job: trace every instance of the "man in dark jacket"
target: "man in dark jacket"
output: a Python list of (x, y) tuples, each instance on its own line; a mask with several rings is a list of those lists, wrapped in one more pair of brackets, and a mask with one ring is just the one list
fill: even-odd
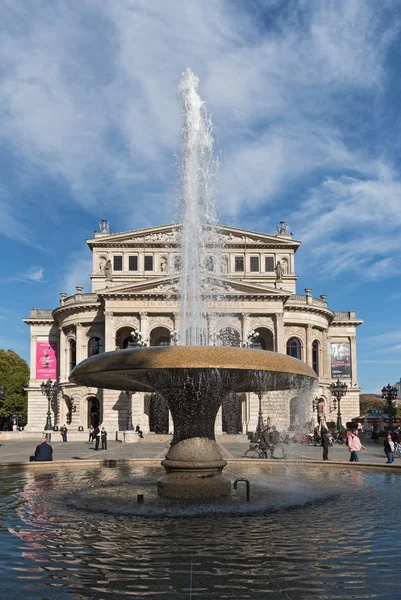
[(270, 435), (268, 430), (264, 429), (261, 434), (259, 442), (259, 447), (262, 451), (263, 457), (267, 458), (271, 450)]
[(328, 431), (326, 428), (322, 428), (321, 433), (321, 442), (323, 449), (323, 460), (329, 460), (328, 457), (328, 450), (330, 442), (330, 436)]
[(95, 441), (95, 450), (99, 450), (100, 433), (100, 429), (98, 425), (96, 425), (93, 432), (92, 437)]
[(46, 438), (42, 438), (41, 443), (36, 447), (34, 455), (30, 457), (30, 462), (49, 461), (53, 461), (53, 448), (47, 443)]

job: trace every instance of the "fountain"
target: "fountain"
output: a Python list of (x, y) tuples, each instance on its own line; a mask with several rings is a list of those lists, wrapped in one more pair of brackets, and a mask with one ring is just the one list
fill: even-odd
[(134, 348), (104, 353), (88, 358), (74, 368), (69, 378), (72, 382), (88, 386), (124, 390), (158, 392), (168, 402), (174, 425), (173, 443), (163, 463), (166, 474), (158, 480), (158, 495), (173, 498), (214, 498), (230, 495), (231, 482), (221, 474), (226, 464), (215, 441), (214, 426), (217, 413), (224, 398), (230, 393), (243, 391), (260, 393), (272, 390), (311, 388), (316, 380), (316, 374), (308, 365), (294, 358), (267, 351), (242, 348), (205, 346), (204, 317), (206, 311), (201, 292), (208, 287), (208, 273), (206, 264), (206, 250), (208, 245), (213, 247), (215, 256), (219, 256), (220, 241), (215, 229), (214, 194), (217, 166), (213, 156), (212, 125), (198, 91), (198, 79), (188, 68), (183, 75), (179, 88), (183, 98), (183, 141), (181, 217), (182, 222), (180, 287), (181, 311), (181, 346), (169, 347)]

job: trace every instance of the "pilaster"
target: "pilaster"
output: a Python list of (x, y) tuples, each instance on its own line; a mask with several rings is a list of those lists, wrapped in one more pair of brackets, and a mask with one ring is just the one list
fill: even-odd
[(358, 380), (357, 375), (357, 368), (356, 347), (356, 336), (354, 335), (349, 337), (351, 353), (351, 383), (353, 384), (357, 383)]
[(312, 326), (307, 324), (306, 329), (306, 361), (308, 365), (312, 367)]
[(276, 352), (284, 354), (286, 353), (286, 350), (284, 342), (284, 334), (283, 313), (275, 313), (275, 326), (276, 348)]
[(81, 323), (76, 323), (76, 360), (77, 364), (78, 364), (87, 357), (86, 346), (86, 338), (83, 327)]
[(113, 312), (109, 311), (105, 311), (105, 351), (112, 351), (116, 349), (116, 345), (114, 331), (114, 321), (113, 323), (114, 316)]
[(66, 342), (66, 337), (62, 327), (59, 327), (59, 375), (60, 381), (65, 381), (67, 378), (67, 370), (66, 365), (67, 365)]
[(250, 330), (250, 314), (248, 313), (242, 313), (242, 341), (245, 342), (247, 338), (247, 336)]
[(31, 335), (30, 338), (30, 376), (31, 380), (36, 380), (36, 349), (37, 335)]
[(139, 313), (140, 319), (140, 330), (142, 334), (143, 340), (145, 340), (147, 344), (148, 342), (148, 332), (149, 328), (148, 313), (146, 312), (141, 312)]

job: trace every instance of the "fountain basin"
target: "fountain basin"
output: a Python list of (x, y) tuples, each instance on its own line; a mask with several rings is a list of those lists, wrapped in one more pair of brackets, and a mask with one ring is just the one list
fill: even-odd
[(313, 370), (303, 362), (289, 356), (261, 350), (229, 347), (189, 346), (132, 348), (96, 355), (85, 360), (75, 367), (70, 376), (71, 381), (78, 384), (109, 389), (158, 392), (168, 402), (174, 425), (174, 435), (171, 448), (162, 464), (167, 474), (158, 481), (159, 495), (177, 498), (212, 498), (229, 495), (230, 484), (221, 474), (226, 464), (215, 441), (214, 426), (218, 410), (225, 397), (234, 392), (255, 392), (259, 394), (272, 390), (282, 390), (311, 386), (317, 377)]

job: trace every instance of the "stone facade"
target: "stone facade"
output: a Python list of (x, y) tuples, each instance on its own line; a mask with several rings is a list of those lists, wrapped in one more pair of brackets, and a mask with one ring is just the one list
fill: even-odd
[[(83, 288), (77, 285), (77, 293), (68, 297), (63, 293), (56, 309), (32, 309), (30, 317), (24, 320), (31, 328), (31, 376), (28, 391), (28, 431), (42, 431), (46, 420), (47, 402), (40, 389), (44, 375), (37, 372), (38, 346), (48, 344), (54, 348), (58, 389), (51, 405), (53, 424), (70, 423), (70, 431), (86, 430), (95, 419), (101, 421), (111, 433), (124, 431), (131, 415), (133, 425), (139, 424), (143, 431), (170, 432), (172, 427), (171, 418), (162, 398), (150, 394), (118, 392), (74, 385), (67, 380), (73, 366), (94, 353), (125, 347), (133, 330), (140, 330), (148, 345), (169, 345), (171, 332), (180, 330), (178, 289), (179, 271), (179, 224), (113, 234), (103, 222), (99, 230), (87, 243), (92, 253), (92, 293), (83, 293)], [(334, 377), (344, 378), (349, 390), (340, 403), (344, 423), (359, 414), (359, 392), (356, 357), (356, 327), (362, 323), (353, 311), (334, 312), (328, 308), (325, 295), (315, 299), (308, 288), (305, 295), (296, 294), (295, 254), (300, 245), (285, 229), (274, 236), (227, 227), (218, 227), (223, 244), (223, 250), (212, 264), (208, 283), (202, 291), (207, 311), (204, 327), (209, 344), (224, 345), (243, 343), (251, 330), (257, 330), (262, 349), (297, 355), (315, 369), (319, 377), (314, 403), (308, 398), (309, 419), (316, 422), (318, 413), (324, 413), (328, 422), (336, 420), (336, 413), (329, 389)], [(254, 394), (238, 394), (226, 400), (217, 417), (216, 430), (232, 433), (254, 431), (258, 420), (259, 400)], [(263, 415), (280, 429), (294, 427), (296, 396), (293, 392), (272, 392), (264, 395), (261, 401)]]

